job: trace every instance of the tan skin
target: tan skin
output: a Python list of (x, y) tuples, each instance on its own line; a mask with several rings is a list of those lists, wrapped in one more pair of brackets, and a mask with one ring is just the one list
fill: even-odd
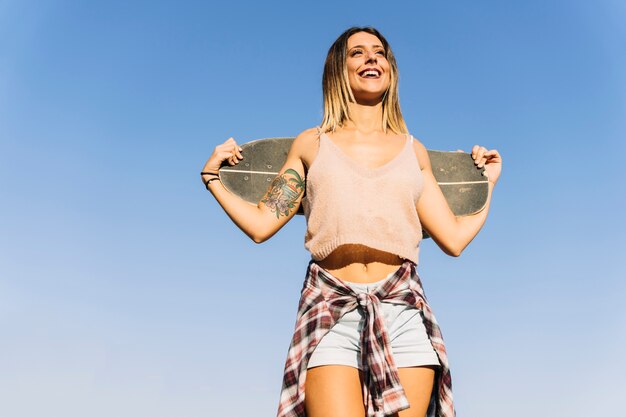
[[(382, 98), (389, 85), (390, 66), (385, 58), (385, 52), (378, 37), (365, 32), (358, 32), (348, 39), (348, 56), (346, 61), (349, 83), (356, 101), (350, 104), (351, 119), (343, 127), (327, 135), (337, 146), (357, 163), (372, 168), (384, 165), (400, 152), (405, 142), (405, 136), (382, 130)], [(483, 225), (489, 210), (492, 191), (501, 173), (501, 158), (498, 152), (476, 145), (471, 150), (476, 166), (484, 166), (489, 179), (489, 194), (486, 208), (475, 215), (457, 218), (451, 211), (433, 176), (426, 148), (416, 139), (413, 146), (424, 176), (424, 189), (416, 208), (423, 227), (443, 251), (452, 256), (458, 256), (477, 234)], [(360, 372), (350, 366), (328, 365), (308, 369), (305, 392), (305, 405), (308, 417), (363, 417), (365, 413), (361, 391)], [(361, 245), (342, 245), (317, 264), (344, 281), (365, 283), (378, 281), (397, 269), (404, 262), (398, 256)], [(208, 188), (235, 224), (257, 243), (267, 240), (295, 215), (303, 194), (293, 201), (295, 207), (285, 215), (277, 216), (275, 209), (262, 202), (254, 206), (228, 192), (219, 181), (212, 181)], [(401, 411), (396, 417), (421, 417), (425, 415), (432, 389), (435, 372), (433, 367), (420, 366), (398, 369), (400, 380), (411, 405), (409, 409)], [(318, 130), (314, 128), (303, 132), (295, 139), (279, 175), (287, 179), (295, 177), (287, 170), (294, 170), (302, 179), (315, 159), (318, 149)], [(216, 148), (204, 167), (204, 172), (216, 172), (224, 160), (233, 165), (243, 159), (235, 139), (231, 138)], [(376, 69), (380, 74), (376, 77), (364, 77), (364, 69)], [(212, 176), (207, 174), (205, 181)]]

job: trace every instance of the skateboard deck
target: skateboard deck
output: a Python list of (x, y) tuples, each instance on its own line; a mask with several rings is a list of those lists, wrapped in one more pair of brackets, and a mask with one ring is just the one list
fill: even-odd
[[(294, 138), (285, 137), (255, 140), (241, 145), (243, 158), (238, 164), (233, 166), (225, 165), (219, 170), (220, 180), (227, 189), (247, 201), (256, 205), (266, 193), (271, 183), (282, 167)], [(488, 179), (483, 174), (484, 168), (477, 168), (470, 154), (462, 152), (455, 152), (428, 150), (433, 173), (453, 213), (457, 216), (471, 215), (482, 210), (486, 203), (488, 192)], [(298, 214), (302, 214), (301, 208)]]

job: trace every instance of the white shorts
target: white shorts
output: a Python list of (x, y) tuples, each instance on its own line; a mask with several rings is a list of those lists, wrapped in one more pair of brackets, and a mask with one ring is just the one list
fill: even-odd
[[(394, 359), (397, 368), (418, 366), (439, 365), (438, 357), (431, 343), (422, 320), (422, 311), (411, 306), (382, 302), (381, 312), (384, 316)], [(343, 315), (319, 342), (309, 360), (307, 368), (325, 365), (345, 365), (360, 369), (359, 363), (360, 349), (360, 334), (364, 324), (363, 313), (357, 308)], [(395, 272), (382, 280), (372, 283), (364, 284), (342, 281), (357, 293), (371, 292), (395, 273)]]

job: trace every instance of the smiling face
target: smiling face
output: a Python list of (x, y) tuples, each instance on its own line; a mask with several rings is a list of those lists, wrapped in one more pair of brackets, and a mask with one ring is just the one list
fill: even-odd
[(390, 65), (386, 57), (387, 54), (383, 45), (379, 38), (372, 34), (365, 32), (358, 32), (349, 37), (347, 44), (346, 59), (346, 66), (349, 85), (357, 102), (367, 102), (378, 101), (385, 93), (390, 85), (391, 70)]
[(350, 111), (351, 103), (357, 103), (369, 105), (382, 104), (383, 129), (398, 133), (404, 133), (408, 131), (401, 112), (398, 93), (399, 73), (393, 52), (388, 42), (379, 31), (371, 27), (351, 27), (343, 32), (331, 46), (326, 57), (322, 80), (324, 103), (324, 113), (320, 129), (325, 132), (334, 131), (343, 126), (346, 121), (351, 119)]

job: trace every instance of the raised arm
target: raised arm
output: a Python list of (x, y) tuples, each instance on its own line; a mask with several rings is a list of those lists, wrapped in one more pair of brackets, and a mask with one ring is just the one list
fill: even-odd
[[(218, 180), (211, 180), (212, 176), (208, 175), (203, 176), (203, 182), (210, 181), (206, 187), (212, 194), (233, 222), (256, 243), (260, 243), (268, 239), (290, 220), (298, 210), (305, 188), (305, 172), (302, 157), (304, 147), (310, 144), (312, 135), (316, 134), (316, 129), (309, 129), (298, 136), (293, 143), (283, 166), (269, 187), (267, 192), (258, 204), (254, 205), (229, 192)], [(231, 138), (222, 144), (217, 146), (202, 171), (216, 174), (223, 161), (227, 161), (230, 165), (234, 165), (243, 159), (235, 139)]]
[(450, 256), (459, 256), (462, 252), (478, 233), (485, 222), (490, 206), (493, 188), (499, 177), (501, 169), (501, 158), (497, 150), (488, 151), (484, 148), (477, 145), (473, 147), (472, 154), (475, 164), (479, 167), (485, 166), (486, 172), (489, 180), (488, 185), (488, 196), (485, 208), (474, 215), (456, 217), (449, 207), (445, 198), (434, 177), (426, 148), (419, 141), (415, 141), (414, 148), (420, 164), (424, 180), (424, 189), (417, 206), (418, 214), (423, 227), (443, 251)]

